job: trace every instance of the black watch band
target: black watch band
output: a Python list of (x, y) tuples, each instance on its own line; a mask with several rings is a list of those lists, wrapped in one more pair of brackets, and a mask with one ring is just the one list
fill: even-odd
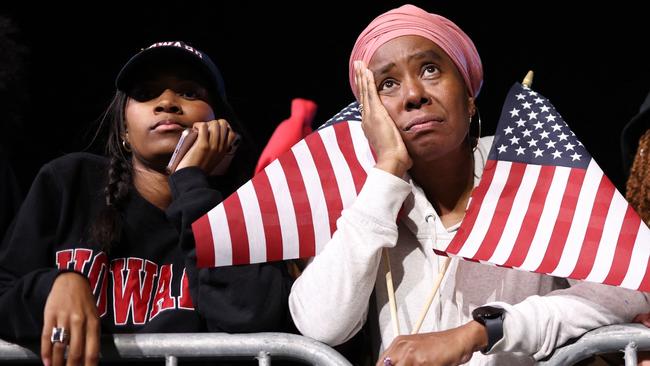
[(472, 316), (474, 320), (485, 326), (487, 333), (488, 342), (486, 347), (480, 352), (485, 353), (491, 350), (496, 343), (503, 338), (503, 321), (505, 313), (505, 309), (488, 306), (484, 306), (475, 309), (472, 313)]

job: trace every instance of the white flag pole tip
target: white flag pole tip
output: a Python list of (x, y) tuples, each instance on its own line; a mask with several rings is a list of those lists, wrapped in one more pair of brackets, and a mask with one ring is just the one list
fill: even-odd
[(522, 84), (526, 87), (530, 88), (532, 84), (534, 74), (532, 70), (529, 70), (522, 82)]

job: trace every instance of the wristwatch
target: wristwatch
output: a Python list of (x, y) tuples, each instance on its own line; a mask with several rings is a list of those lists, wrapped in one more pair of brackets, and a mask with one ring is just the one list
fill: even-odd
[(485, 326), (487, 333), (488, 342), (486, 347), (480, 352), (485, 353), (491, 350), (495, 343), (502, 339), (503, 335), (503, 321), (505, 314), (505, 310), (501, 308), (489, 306), (483, 306), (477, 308), (472, 311), (472, 316), (474, 320)]

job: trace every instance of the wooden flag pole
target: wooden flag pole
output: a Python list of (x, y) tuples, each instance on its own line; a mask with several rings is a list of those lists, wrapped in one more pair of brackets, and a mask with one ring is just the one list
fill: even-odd
[(395, 337), (400, 336), (398, 317), (397, 319), (396, 303), (392, 278), (391, 268), (390, 261), (387, 248), (384, 248), (382, 251), (384, 257), (384, 261), (386, 265), (386, 273), (385, 278), (389, 300), (389, 304), (392, 324)]
[(534, 74), (532, 70), (529, 70), (526, 75), (522, 82), (522, 84), (526, 87), (530, 88), (532, 84), (533, 80)]
[(443, 279), (449, 265), (450, 261), (450, 257), (446, 257), (443, 261), (442, 268), (439, 272), (431, 292), (425, 304), (425, 306), (411, 334), (417, 334), (419, 331), (428, 311), (437, 292)]

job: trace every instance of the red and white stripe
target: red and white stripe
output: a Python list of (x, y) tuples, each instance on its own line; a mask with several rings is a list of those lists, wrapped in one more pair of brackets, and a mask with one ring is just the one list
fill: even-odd
[(315, 256), (330, 239), (336, 228), (336, 221), (344, 208), (349, 207), (357, 196), (374, 161), (369, 145), (363, 134), (360, 123), (352, 121), (339, 123), (315, 132), (295, 145), (220, 204), (194, 223), (193, 227), (197, 248), (197, 262), (200, 267), (205, 267), (264, 262)]
[(447, 248), (447, 253), (469, 259), (535, 272), (608, 284), (646, 291), (650, 290), (649, 266), (650, 254), (650, 231), (593, 160), (586, 170), (573, 168), (531, 165), (504, 161), (488, 161), (481, 183), (476, 189), (464, 220), (457, 234)]

